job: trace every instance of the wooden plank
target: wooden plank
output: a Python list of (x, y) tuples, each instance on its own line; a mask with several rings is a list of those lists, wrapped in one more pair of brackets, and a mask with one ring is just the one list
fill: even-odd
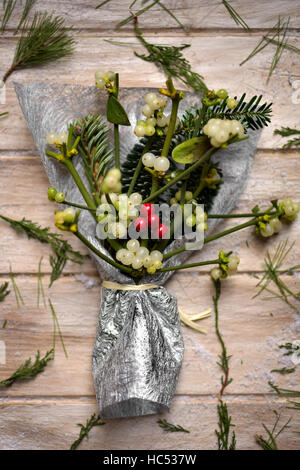
[[(214, 431), (217, 426), (216, 399), (182, 396), (175, 399), (171, 408), (170, 414), (146, 416), (142, 417), (107, 421), (105, 425), (92, 429), (88, 439), (83, 440), (79, 448), (83, 450), (106, 450), (113, 451), (118, 449), (135, 450), (141, 449), (150, 450), (174, 449), (179, 450), (200, 449), (198, 450), (217, 449), (216, 437)], [(63, 398), (54, 401), (41, 399), (24, 402), (5, 401), (0, 404), (1, 414), (0, 437), (0, 449), (12, 450), (31, 449), (40, 450), (59, 449), (67, 450), (74, 441), (78, 438), (79, 430), (75, 423), (85, 423), (92, 413), (97, 412), (95, 403), (84, 399), (71, 401)], [(272, 429), (274, 422), (274, 409), (281, 413), (280, 423), (283, 425), (292, 415), (292, 421), (289, 426), (278, 438), (278, 444), (280, 449), (298, 450), (299, 446), (299, 439), (295, 431), (299, 430), (299, 412), (285, 409), (285, 400), (270, 400), (250, 398), (231, 397), (228, 403), (229, 414), (231, 413), (237, 440), (237, 449), (259, 450), (259, 446), (255, 443), (255, 435), (259, 434), (267, 437), (261, 423)], [(159, 428), (157, 421), (160, 417), (165, 417), (168, 421), (180, 424), (189, 430), (191, 434), (181, 433), (168, 433)], [(99, 453), (98, 461), (102, 463), (102, 457)]]
[[(250, 52), (257, 43), (258, 37), (212, 36), (209, 32), (208, 35), (183, 38), (159, 36), (157, 42), (176, 45), (184, 42), (192, 45), (185, 53), (195, 70), (203, 75), (208, 86), (215, 88), (226, 87), (230, 93), (239, 95), (245, 91), (248, 95), (263, 94), (264, 100), (273, 102), (273, 121), (271, 126), (263, 131), (259, 145), (261, 149), (282, 147), (282, 138), (273, 136), (274, 129), (283, 125), (295, 127), (299, 124), (299, 104), (293, 104), (292, 98), (295, 91), (292, 86), (300, 73), (299, 63), (292, 52), (285, 50), (278, 67), (267, 87), (266, 82), (268, 68), (275, 50), (268, 47), (242, 67), (238, 65)], [(64, 83), (93, 84), (95, 71), (99, 68), (117, 70), (121, 77), (121, 86), (147, 86), (160, 87), (165, 79), (154, 65), (143, 61), (133, 55), (133, 50), (142, 51), (141, 47), (134, 47), (132, 51), (126, 47), (114, 46), (105, 42), (102, 37), (79, 37), (76, 52), (70, 60), (58, 62), (38, 69), (29, 69), (17, 72), (10, 78), (6, 87), (6, 104), (0, 106), (0, 111), (9, 111), (11, 115), (1, 120), (1, 133), (0, 150), (34, 150), (34, 145), (18, 104), (12, 86), (12, 80), (28, 82), (49, 80)], [(1, 70), (4, 72), (10, 64), (16, 39), (0, 38), (0, 48), (2, 60)], [(132, 42), (132, 38), (122, 38), (126, 41)], [(11, 116), (13, 116), (14, 124), (10, 125)], [(128, 57), (130, 57), (130, 67), (128, 67)], [(122, 37), (113, 37), (117, 40)]]
[[(246, 275), (237, 275), (224, 281), (220, 307), (220, 326), (224, 336), (228, 352), (233, 357), (230, 361), (230, 373), (234, 380), (228, 389), (229, 394), (270, 394), (269, 380), (274, 380), (279, 384), (287, 386), (295, 386), (299, 377), (300, 368), (295, 373), (283, 377), (278, 374), (270, 374), (271, 369), (292, 366), (291, 359), (283, 356), (284, 351), (278, 349), (278, 345), (297, 339), (299, 324), (294, 312), (279, 300), (263, 301), (261, 297), (254, 299), (256, 280)], [(94, 396), (94, 391), (91, 372), (91, 357), (98, 314), (100, 290), (98, 284), (88, 290), (83, 283), (71, 277), (66, 277), (55, 283), (50, 292), (46, 290), (46, 297), (51, 296), (60, 324), (69, 358), (66, 359), (58, 340), (55, 360), (33, 381), (18, 383), (7, 389), (0, 389), (0, 397), (41, 396)], [(13, 292), (1, 306), (0, 325), (7, 318), (7, 325), (5, 329), (0, 329), (0, 340), (6, 343), (6, 365), (0, 365), (0, 380), (6, 378), (27, 358), (33, 355), (37, 349), (44, 353), (52, 347), (52, 320), (49, 308), (37, 308), (37, 281), (35, 277), (17, 276), (16, 281), (26, 303), (21, 309), (17, 308)], [(209, 331), (206, 336), (188, 328), (183, 328), (185, 347), (184, 361), (177, 390), (177, 394), (196, 395), (216, 394), (220, 386), (221, 371), (216, 363), (220, 352), (220, 346), (214, 333), (214, 315), (200, 322)], [(209, 276), (193, 273), (179, 274), (173, 276), (166, 285), (168, 291), (177, 297), (179, 306), (188, 314), (194, 314), (212, 306), (213, 287)], [(294, 290), (299, 289), (298, 277), (287, 277), (286, 281)], [(44, 280), (45, 288), (48, 280), (47, 276)]]
[[(62, 3), (58, 0), (52, 2), (50, 7), (41, 0), (37, 0), (35, 10), (48, 12), (52, 10), (66, 18), (66, 24), (81, 29), (111, 31), (118, 22), (129, 16), (129, 7), (133, 0), (118, 1), (112, 0), (99, 10), (95, 10), (95, 6), (102, 1), (87, 2), (66, 0)], [(206, 0), (167, 0), (163, 2), (176, 15), (178, 19), (192, 30), (197, 29), (241, 29), (231, 18), (221, 2), (213, 2)], [(249, 25), (252, 29), (273, 27), (279, 16), (291, 16), (290, 26), (294, 28), (299, 27), (299, 9), (296, 1), (289, 0), (277, 1), (263, 0), (253, 3), (251, 7), (241, 0), (229, 2)], [(140, 17), (140, 23), (143, 28), (150, 29), (163, 29), (180, 30), (176, 22), (160, 7), (155, 5), (151, 10)], [(9, 24), (10, 27), (16, 26), (21, 8), (21, 4), (16, 10), (14, 15)], [(136, 11), (141, 8), (141, 1), (132, 10)], [(133, 28), (130, 23), (125, 29)]]
[[(49, 226), (55, 229), (53, 222), (53, 214), (55, 206), (48, 201), (47, 194), (48, 181), (39, 157), (28, 156), (22, 157), (11, 157), (0, 157), (0, 197), (1, 205), (0, 212), (15, 219), (24, 217), (38, 222), (43, 226)], [(278, 153), (273, 155), (265, 154), (260, 154), (256, 156), (248, 184), (237, 205), (236, 213), (248, 212), (257, 204), (263, 208), (268, 206), (270, 200), (291, 197), (295, 200), (300, 200), (299, 177), (300, 158), (295, 153)], [(262, 270), (262, 255), (268, 249), (273, 253), (279, 241), (288, 237), (291, 241), (298, 239), (299, 227), (299, 218), (291, 224), (286, 224), (281, 234), (266, 240), (256, 236), (252, 228), (241, 231), (209, 244), (205, 247), (204, 251), (193, 254), (190, 262), (196, 262), (202, 259), (215, 259), (220, 247), (227, 251), (233, 250), (238, 253), (241, 259), (240, 271), (245, 272)], [(0, 220), (1, 234), (1, 245), (4, 255), (0, 257), (0, 273), (8, 273), (11, 261), (14, 272), (19, 273), (23, 272), (36, 274), (40, 257), (44, 255), (43, 272), (50, 273), (50, 268), (48, 260), (49, 247), (16, 234), (4, 221)], [(83, 272), (90, 275), (96, 275), (96, 270), (91, 261), (87, 260), (83, 265), (68, 263), (65, 269), (65, 273), (78, 273)], [(72, 244), (77, 249), (84, 253), (86, 248), (76, 238), (69, 234), (63, 234)], [(289, 257), (289, 265), (297, 264), (299, 257), (299, 245), (297, 244)], [(235, 219), (223, 222), (218, 226), (218, 231), (224, 230), (240, 222)], [(201, 271), (207, 271), (207, 267), (203, 267)], [(34, 189), (31, 187), (34, 180)], [(200, 268), (194, 268), (196, 272)]]

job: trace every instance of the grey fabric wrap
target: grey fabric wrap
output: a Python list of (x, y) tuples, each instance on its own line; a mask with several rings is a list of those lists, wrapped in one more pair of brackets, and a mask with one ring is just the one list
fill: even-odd
[[(142, 415), (156, 413), (168, 408), (174, 394), (183, 356), (183, 343), (176, 299), (165, 290), (162, 286), (173, 272), (163, 272), (151, 276), (147, 275), (140, 283), (155, 283), (162, 287), (142, 291), (117, 291), (103, 288), (99, 319), (93, 355), (93, 369), (95, 388), (101, 416), (105, 418), (113, 418)], [(86, 86), (45, 83), (15, 84), (15, 89), (24, 115), (40, 155), (51, 185), (67, 194), (67, 200), (80, 204), (85, 203), (72, 178), (62, 165), (45, 155), (46, 145), (45, 137), (48, 132), (62, 132), (66, 130), (66, 124), (90, 113), (105, 115), (107, 97), (105, 91)], [(215, 198), (211, 213), (226, 213), (232, 210), (246, 183), (251, 167), (260, 132), (250, 132), (250, 138), (241, 144), (234, 144), (216, 154), (216, 159), (223, 171), (224, 182)], [(128, 114), (132, 127), (139, 118), (145, 94), (156, 89), (149, 88), (121, 88), (119, 97)], [(125, 284), (134, 284), (132, 279), (98, 257), (91, 253), (102, 279)], [(79, 230), (101, 253), (111, 256), (95, 237), (95, 222), (89, 211), (83, 211), (80, 217)], [(121, 163), (138, 140), (130, 128), (121, 126), (120, 132)], [(200, 101), (199, 94), (186, 92), (179, 115), (186, 109)], [(185, 252), (168, 260), (163, 266), (176, 266), (185, 261), (191, 252)], [(179, 248), (185, 243), (185, 239), (176, 240), (168, 247), (167, 251)], [(76, 168), (82, 178), (86, 182), (79, 160), (74, 158)], [(210, 219), (207, 234), (211, 233), (219, 220)]]

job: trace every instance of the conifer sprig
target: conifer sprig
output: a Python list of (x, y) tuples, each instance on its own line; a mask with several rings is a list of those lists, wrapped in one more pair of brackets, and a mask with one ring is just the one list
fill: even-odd
[(141, 32), (138, 26), (136, 17), (135, 20), (135, 31), (137, 37), (149, 53), (149, 55), (135, 53), (135, 55), (145, 61), (153, 63), (165, 73), (167, 77), (177, 78), (183, 83), (197, 92), (203, 92), (207, 89), (202, 76), (192, 70), (190, 64), (187, 59), (183, 56), (182, 51), (190, 46), (186, 44), (179, 46), (165, 46), (152, 44), (146, 41)]
[(165, 419), (161, 419), (157, 421), (158, 424), (164, 431), (169, 432), (179, 432), (190, 433), (190, 431), (186, 429), (179, 425), (175, 425), (170, 423)]
[(293, 146), (300, 146), (300, 130), (298, 129), (293, 129), (289, 127), (281, 127), (281, 129), (275, 129), (274, 134), (276, 135), (280, 135), (283, 137), (298, 136), (291, 139), (289, 139), (283, 146), (283, 148), (290, 148)]
[(21, 36), (17, 44), (12, 64), (3, 77), (4, 83), (12, 72), (18, 69), (37, 66), (70, 56), (74, 49), (75, 41), (64, 28), (64, 18), (46, 13), (36, 12), (31, 22), (29, 19), (23, 23), (21, 29)]
[(46, 353), (44, 357), (40, 358), (40, 351), (37, 351), (34, 363), (33, 364), (31, 358), (27, 359), (10, 377), (0, 382), (0, 388), (9, 387), (16, 381), (21, 381), (34, 379), (37, 375), (43, 372), (48, 363), (54, 359), (54, 350), (52, 349)]
[(4, 301), (5, 298), (8, 294), (9, 296), (10, 290), (8, 288), (9, 285), (8, 282), (5, 282), (0, 285), (0, 302)]
[(52, 267), (52, 271), (50, 281), (50, 286), (60, 276), (67, 261), (70, 261), (75, 263), (82, 264), (83, 260), (86, 257), (78, 251), (73, 250), (72, 246), (66, 240), (62, 239), (60, 234), (50, 232), (49, 227), (43, 228), (36, 223), (24, 218), (20, 220), (15, 220), (0, 214), (0, 218), (9, 223), (14, 230), (18, 233), (25, 233), (29, 239), (34, 239), (39, 241), (42, 243), (46, 243), (50, 245), (56, 256), (50, 256), (50, 263)]
[(0, 30), (2, 34), (5, 30), (8, 22), (14, 10), (17, 3), (17, 0), (2, 0), (2, 8), (1, 25)]
[(274, 410), (275, 417), (275, 422), (272, 429), (271, 430), (267, 428), (265, 424), (262, 424), (262, 425), (267, 433), (268, 437), (264, 438), (260, 435), (256, 435), (256, 442), (261, 446), (263, 450), (278, 450), (278, 445), (276, 440), (278, 437), (289, 424), (291, 420), (291, 418), (277, 431), (278, 424), (280, 419), (280, 414), (276, 411)]
[(73, 443), (70, 448), (70, 450), (76, 450), (77, 448), (84, 438), (88, 438), (89, 433), (93, 427), (100, 426), (104, 425), (106, 423), (102, 421), (99, 415), (98, 416), (94, 413), (86, 422), (86, 426), (80, 423), (76, 424), (80, 427), (80, 431), (78, 439), (76, 439)]

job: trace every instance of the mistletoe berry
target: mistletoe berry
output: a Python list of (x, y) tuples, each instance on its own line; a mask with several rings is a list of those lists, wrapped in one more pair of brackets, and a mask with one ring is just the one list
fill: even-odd
[(47, 191), (48, 197), (48, 199), (51, 201), (55, 201), (55, 197), (57, 193), (57, 191), (54, 187), (50, 187), (49, 189), (48, 187), (48, 193)]

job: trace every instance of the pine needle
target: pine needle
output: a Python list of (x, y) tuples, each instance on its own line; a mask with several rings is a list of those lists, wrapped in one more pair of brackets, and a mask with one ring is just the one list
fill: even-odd
[(2, 34), (5, 30), (8, 22), (14, 10), (17, 3), (17, 0), (4, 0), (2, 1), (2, 5), (3, 13), (1, 19), (1, 25), (0, 30)]
[(48, 298), (53, 320), (53, 350), (55, 353), (56, 340), (57, 331), (58, 333), (59, 337), (64, 351), (65, 357), (68, 358), (68, 355), (65, 346), (64, 342), (63, 337), (59, 323), (58, 318), (52, 303), (50, 299), (49, 300)]
[(36, 2), (36, 0), (25, 0), (25, 3), (23, 11), (19, 22), (14, 34), (17, 34), (27, 19), (30, 12), (32, 8)]
[(13, 288), (15, 295), (16, 301), (19, 309), (20, 308), (20, 304), (21, 302), (24, 306), (25, 304), (23, 298), (17, 285), (15, 279), (14, 275), (12, 271), (11, 264), (10, 266), (10, 277)]
[(41, 257), (38, 267), (38, 287), (37, 302), (37, 306), (39, 309), (40, 305), (40, 296), (42, 296), (44, 307), (46, 307), (46, 302), (44, 289), (42, 281), (41, 269), (41, 265), (43, 258), (44, 257)]
[(176, 17), (172, 11), (168, 8), (160, 1), (158, 1), (158, 5), (168, 13), (177, 23), (183, 30), (187, 32), (188, 30), (188, 28)]
[(76, 439), (73, 443), (70, 448), (70, 450), (76, 450), (77, 448), (84, 438), (88, 438), (89, 433), (93, 427), (100, 426), (101, 426), (105, 424), (105, 422), (101, 421), (99, 414), (98, 417), (95, 413), (86, 421), (86, 425), (84, 425), (79, 423), (76, 425), (80, 427), (80, 431), (78, 439)]
[(234, 21), (238, 26), (242, 26), (242, 28), (249, 32), (251, 31), (249, 26), (247, 24), (242, 18), (226, 0), (222, 0), (222, 2), (225, 7), (230, 15)]
[(168, 422), (167, 421), (166, 419), (161, 419), (157, 421), (157, 422), (162, 429), (167, 432), (179, 432), (190, 433), (190, 431), (186, 429), (179, 425), (175, 425)]
[[(299, 301), (299, 292), (297, 293), (292, 292), (280, 277), (283, 274), (291, 274), (291, 268), (286, 270), (280, 270), (283, 263), (295, 244), (294, 241), (288, 248), (288, 240), (280, 241), (272, 258), (268, 250), (264, 260), (265, 264), (265, 271), (263, 276), (256, 286), (260, 289), (257, 294), (252, 298), (255, 298), (265, 291), (270, 292), (273, 296), (264, 298), (263, 300), (269, 300), (275, 298), (282, 299), (285, 303), (298, 312), (298, 308), (289, 301), (289, 296)], [(269, 288), (270, 283), (273, 283), (278, 290), (278, 292)], [(294, 270), (300, 266), (293, 266)]]
[(197, 73), (192, 71), (191, 66), (187, 59), (183, 56), (182, 51), (191, 46), (187, 44), (179, 46), (164, 46), (151, 44), (144, 39), (138, 26), (137, 21), (135, 21), (135, 31), (138, 38), (147, 50), (149, 55), (135, 53), (135, 55), (145, 61), (153, 63), (165, 73), (167, 77), (177, 78), (178, 79), (187, 86), (192, 88), (195, 92), (202, 92), (208, 89), (203, 81), (203, 77)]
[(6, 318), (3, 322), (2, 327), (4, 330), (6, 328), (7, 324), (7, 320)]
[(278, 414), (278, 412), (274, 410), (275, 417), (275, 422), (272, 429), (270, 431), (263, 423), (262, 425), (267, 433), (268, 437), (264, 438), (260, 435), (256, 435), (256, 442), (261, 446), (263, 450), (278, 450), (278, 445), (276, 440), (278, 437), (282, 432), (289, 424), (291, 420), (291, 418), (277, 431), (276, 431), (280, 418), (280, 414)]
[(44, 357), (40, 358), (40, 351), (37, 351), (34, 363), (31, 362), (31, 358), (27, 359), (10, 377), (0, 382), (0, 388), (9, 387), (16, 381), (31, 380), (35, 378), (39, 373), (43, 372), (48, 363), (54, 359), (54, 352), (52, 348), (51, 350), (46, 353)]
[(8, 282), (5, 282), (0, 285), (0, 302), (4, 301), (5, 298), (8, 294), (9, 296), (10, 290), (8, 288), (9, 285)]
[(60, 234), (50, 232), (49, 227), (42, 228), (35, 222), (24, 218), (20, 220), (15, 220), (0, 214), (0, 218), (9, 223), (14, 230), (18, 233), (25, 233), (29, 239), (34, 239), (39, 241), (42, 243), (46, 243), (50, 245), (56, 256), (50, 256), (50, 263), (52, 267), (52, 271), (50, 279), (50, 288), (53, 282), (59, 278), (67, 261), (70, 261), (81, 265), (85, 256), (78, 251), (73, 250), (72, 246), (68, 242), (67, 240), (62, 239)]
[(102, 3), (98, 5), (94, 8), (96, 9), (99, 9), (100, 8), (111, 1), (112, 0), (103, 0), (105, 1), (101, 2)]
[(295, 135), (299, 136), (292, 139), (289, 139), (283, 146), (283, 148), (289, 148), (293, 146), (300, 146), (300, 130), (298, 129), (293, 129), (289, 127), (281, 127), (281, 129), (275, 129), (274, 134), (276, 135), (280, 135), (283, 137), (289, 137)]
[(127, 24), (135, 18), (140, 16), (147, 11), (157, 4), (160, 1), (158, 0), (154, 0), (151, 4), (141, 9), (134, 13), (134, 15), (132, 14), (125, 19), (120, 22), (116, 25), (115, 29), (118, 29)]
[(70, 56), (73, 53), (75, 41), (64, 29), (64, 19), (58, 16), (54, 17), (52, 14), (36, 12), (31, 22), (28, 20), (24, 22), (21, 28), (21, 36), (17, 44), (12, 64), (3, 77), (4, 83), (12, 72), (18, 69), (37, 66)]
[(277, 45), (275, 53), (272, 60), (268, 75), (267, 82), (268, 83), (280, 59), (283, 52), (288, 41), (288, 39), (286, 39), (286, 36), (290, 19), (289, 17), (286, 23), (285, 22), (283, 28), (282, 37), (280, 37), (280, 35), (281, 31), (279, 29), (277, 36)]

